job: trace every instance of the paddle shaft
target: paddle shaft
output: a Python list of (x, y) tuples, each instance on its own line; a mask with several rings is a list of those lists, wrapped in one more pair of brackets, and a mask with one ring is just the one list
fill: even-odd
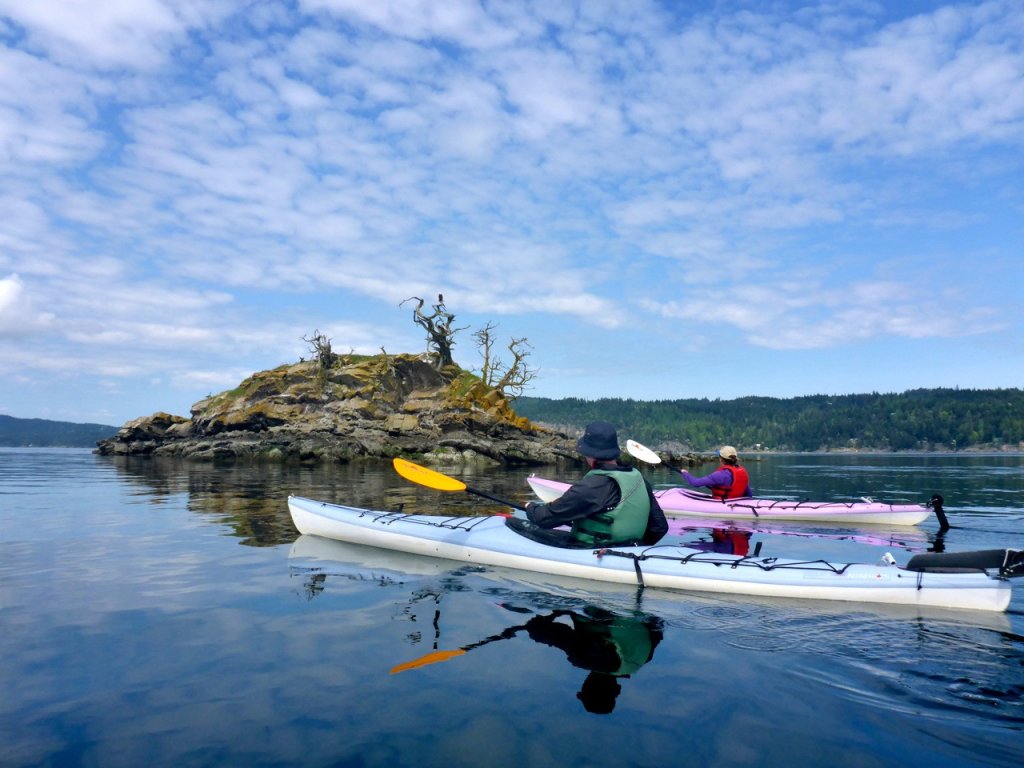
[(681, 467), (677, 467), (670, 464), (666, 461), (662, 461), (661, 465), (671, 472), (676, 473), (681, 475), (685, 470)]
[(944, 500), (942, 496), (934, 493), (930, 501), (930, 505), (933, 509), (940, 525), (940, 533), (948, 530), (952, 527), (949, 523), (943, 508)]
[(393, 674), (449, 660), (457, 656), (462, 655), (475, 648), (500, 640), (509, 639), (519, 632), (527, 628), (525, 624), (507, 628), (501, 633), (483, 639), (455, 650), (446, 650), (433, 651), (409, 662), (397, 665), (389, 671)]
[(467, 485), (465, 489), (466, 492), (495, 502), (521, 511), (525, 511), (524, 507), (509, 501), (471, 487)]
[(509, 627), (496, 635), (489, 636), (483, 639), (462, 647), (462, 651), (468, 651), (481, 646), (500, 640), (509, 639), (522, 630), (526, 629), (526, 624)]

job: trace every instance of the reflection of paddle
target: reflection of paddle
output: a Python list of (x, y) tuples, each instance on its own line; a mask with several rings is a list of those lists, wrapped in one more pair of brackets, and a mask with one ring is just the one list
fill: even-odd
[(404, 478), (410, 481), (426, 487), (441, 491), (464, 491), (515, 509), (524, 510), (522, 506), (468, 486), (460, 480), (400, 458), (393, 458), (393, 465), (396, 471)]
[(506, 629), (499, 634), (488, 637), (476, 642), (454, 650), (443, 650), (431, 652), (411, 661), (397, 665), (390, 670), (391, 675), (400, 672), (422, 667), (435, 663), (442, 662), (464, 654), (473, 649), (492, 642), (510, 638), (520, 631), (526, 628), (526, 625), (518, 625)]

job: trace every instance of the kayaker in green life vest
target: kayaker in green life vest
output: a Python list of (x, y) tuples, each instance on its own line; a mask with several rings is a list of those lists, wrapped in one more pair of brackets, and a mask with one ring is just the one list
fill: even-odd
[(592, 546), (655, 544), (668, 532), (668, 524), (651, 487), (636, 468), (620, 463), (621, 454), (615, 428), (607, 421), (595, 421), (588, 425), (583, 436), (577, 441), (577, 449), (586, 461), (590, 470), (582, 480), (572, 486), (559, 498), (549, 503), (528, 503), (526, 509), (528, 521), (541, 528), (550, 529), (565, 525), (571, 526), (570, 538), (576, 543)]

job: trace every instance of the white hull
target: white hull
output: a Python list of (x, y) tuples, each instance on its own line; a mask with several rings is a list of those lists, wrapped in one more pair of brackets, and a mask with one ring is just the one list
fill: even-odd
[(666, 543), (650, 547), (617, 547), (604, 550), (559, 548), (535, 542), (506, 527), (503, 516), (452, 518), (374, 511), (325, 503), (299, 497), (289, 497), (289, 511), (299, 532), (384, 549), (452, 560), (620, 584), (638, 584), (638, 566), (644, 586), (681, 590), (775, 597), (849, 601), (995, 611), (1006, 611), (1013, 591), (1008, 581), (979, 572), (949, 574), (917, 572), (894, 566), (793, 561), (714, 554)]

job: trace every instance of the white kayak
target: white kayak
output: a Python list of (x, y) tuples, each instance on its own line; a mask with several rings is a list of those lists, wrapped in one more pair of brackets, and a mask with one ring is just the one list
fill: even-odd
[(1024, 570), (1024, 553), (1013, 550), (989, 550), (985, 552), (914, 556), (906, 566), (791, 560), (772, 557), (722, 555), (670, 543), (639, 547), (565, 548), (537, 542), (522, 532), (530, 527), (523, 521), (502, 516), (448, 517), (363, 509), (290, 496), (287, 504), (295, 526), (302, 534), (443, 559), (606, 582), (671, 589), (775, 597), (802, 598), (997, 611), (1006, 611), (1013, 591), (1007, 577)]
[[(941, 511), (941, 497), (935, 496), (930, 504), (893, 504), (869, 500), (850, 502), (836, 502), (781, 500), (749, 497), (720, 501), (708, 495), (678, 487), (654, 491), (666, 516), (703, 517), (721, 519), (802, 521), (895, 525), (916, 525), (931, 515), (935, 504)], [(571, 484), (530, 475), (527, 479), (535, 494), (544, 502), (553, 501), (569, 488)]]

